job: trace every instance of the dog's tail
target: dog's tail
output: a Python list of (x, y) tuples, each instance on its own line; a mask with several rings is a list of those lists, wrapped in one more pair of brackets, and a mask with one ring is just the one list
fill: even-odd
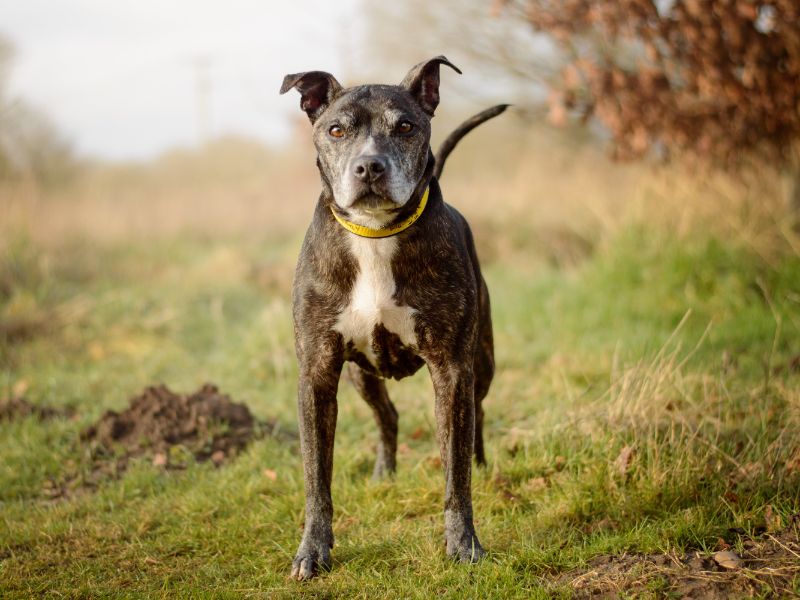
[(475, 128), (488, 120), (501, 114), (511, 105), (508, 104), (500, 104), (487, 109), (471, 117), (465, 121), (450, 134), (440, 146), (435, 158), (435, 165), (433, 175), (439, 180), (446, 160), (459, 141), (467, 134)]

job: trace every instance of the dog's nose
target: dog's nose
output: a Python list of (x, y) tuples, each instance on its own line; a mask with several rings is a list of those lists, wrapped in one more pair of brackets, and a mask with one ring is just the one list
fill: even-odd
[(387, 166), (386, 160), (380, 156), (373, 155), (358, 157), (355, 161), (353, 167), (353, 172), (356, 178), (362, 181), (374, 181), (382, 177), (386, 170)]

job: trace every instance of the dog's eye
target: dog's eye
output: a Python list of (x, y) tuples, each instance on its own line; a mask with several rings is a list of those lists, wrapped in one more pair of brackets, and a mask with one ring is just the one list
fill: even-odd
[(333, 125), (329, 130), (329, 135), (335, 138), (340, 138), (344, 137), (345, 134), (343, 129), (339, 126), (337, 125)]
[(401, 121), (397, 127), (397, 131), (402, 134), (406, 134), (411, 132), (414, 127), (410, 122), (406, 121)]

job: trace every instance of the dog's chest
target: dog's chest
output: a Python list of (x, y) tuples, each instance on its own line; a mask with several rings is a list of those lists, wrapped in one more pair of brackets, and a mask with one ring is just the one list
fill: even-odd
[(338, 316), (335, 328), (343, 337), (346, 349), (346, 357), (366, 369), (385, 377), (402, 377), (416, 371), (423, 362), (416, 355), (415, 310), (411, 306), (399, 306), (395, 298), (396, 284), (392, 269), (392, 260), (397, 250), (398, 241), (393, 237), (373, 239), (349, 235), (350, 249), (357, 262), (358, 273), (350, 294), (349, 302)]

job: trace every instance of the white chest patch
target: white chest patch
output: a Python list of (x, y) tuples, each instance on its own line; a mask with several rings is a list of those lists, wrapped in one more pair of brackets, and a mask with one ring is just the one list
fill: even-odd
[(416, 310), (408, 306), (399, 306), (393, 298), (396, 288), (391, 266), (392, 258), (397, 248), (397, 240), (393, 237), (374, 239), (349, 234), (352, 252), (358, 263), (358, 273), (351, 293), (350, 302), (339, 315), (335, 328), (343, 336), (345, 343), (352, 342), (356, 349), (366, 357), (376, 367), (376, 356), (372, 346), (373, 332), (377, 324), (381, 324), (389, 331), (398, 336), (403, 344), (412, 348), (416, 346), (415, 317)]

